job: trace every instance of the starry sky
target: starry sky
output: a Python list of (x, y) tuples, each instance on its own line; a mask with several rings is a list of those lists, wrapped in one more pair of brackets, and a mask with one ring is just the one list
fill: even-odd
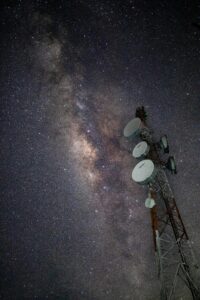
[(168, 134), (171, 155), (175, 155), (178, 172), (176, 176), (168, 175), (185, 225), (199, 261), (200, 237), (200, 184), (199, 180), (200, 158), (199, 154), (200, 142), (200, 4), (196, 1), (100, 0), (16, 1), (1, 1), (0, 17), (2, 30), (1, 41), (1, 183), (1, 284), (0, 298), (7, 300), (37, 299), (80, 300), (154, 300), (159, 298), (159, 284), (157, 277), (149, 212), (144, 205), (148, 190), (131, 181), (131, 173), (137, 161), (130, 155), (135, 143), (122, 137), (124, 126), (134, 117), (136, 106), (144, 105), (148, 114), (148, 123), (158, 140), (161, 134)]

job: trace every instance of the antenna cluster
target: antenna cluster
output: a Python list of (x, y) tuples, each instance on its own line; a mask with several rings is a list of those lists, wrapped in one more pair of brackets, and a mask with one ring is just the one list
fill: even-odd
[(134, 148), (131, 155), (139, 161), (134, 168), (132, 172), (132, 178), (137, 184), (148, 186), (148, 196), (145, 202), (145, 207), (150, 208), (153, 236), (155, 253), (158, 264), (158, 274), (161, 283), (160, 298), (162, 300), (191, 299), (196, 300), (200, 300), (200, 292), (199, 281), (197, 271), (197, 263), (193, 253), (190, 241), (184, 225), (165, 171), (168, 170), (173, 174), (177, 174), (177, 169), (174, 156), (170, 156), (164, 160), (160, 158), (162, 155), (169, 154), (169, 145), (167, 135), (163, 135), (158, 142), (154, 141), (152, 132), (147, 126), (147, 114), (143, 106), (136, 108), (135, 118), (128, 122), (123, 131), (124, 136), (129, 139), (138, 138), (141, 140)]

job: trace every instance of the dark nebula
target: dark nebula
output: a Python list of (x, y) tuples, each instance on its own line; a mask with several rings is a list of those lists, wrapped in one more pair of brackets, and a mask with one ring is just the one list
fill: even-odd
[(1, 191), (1, 218), (2, 222), (1, 235), (1, 299), (29, 299), (112, 300), (121, 299), (154, 300), (159, 298), (159, 283), (157, 277), (149, 212), (144, 205), (147, 194), (146, 188), (136, 185), (131, 178), (131, 172), (137, 161), (130, 155), (135, 144), (123, 138), (123, 128), (134, 116), (137, 106), (144, 105), (148, 114), (148, 123), (157, 139), (162, 134), (167, 134), (170, 142), (170, 153), (175, 155), (179, 174), (175, 177), (169, 176), (184, 221), (198, 258), (200, 246), (200, 228), (199, 223), (200, 203), (199, 199), (200, 189), (199, 179), (200, 159), (200, 84), (200, 33), (199, 26), (200, 8), (195, 1), (137, 1), (133, 0), (115, 1), (78, 0), (60, 1), (28, 1), (2, 1), (1, 18), (2, 35), (1, 44), (1, 77), (2, 81), (1, 122), (1, 175), (2, 180)]

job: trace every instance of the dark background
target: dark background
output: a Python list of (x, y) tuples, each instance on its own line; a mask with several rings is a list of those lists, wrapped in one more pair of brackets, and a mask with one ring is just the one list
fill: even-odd
[(157, 279), (149, 212), (144, 205), (147, 191), (132, 181), (131, 172), (136, 162), (127, 150), (135, 144), (128, 144), (122, 135), (124, 126), (134, 116), (137, 105), (145, 105), (149, 117), (148, 123), (157, 138), (164, 133), (168, 134), (171, 154), (175, 155), (178, 171), (175, 177), (169, 176), (180, 211), (198, 259), (200, 246), (199, 200), (200, 138), (200, 74), (200, 6), (197, 1), (125, 1), (66, 1), (1, 1), (1, 8), (1, 151), (1, 284), (0, 299), (83, 299), (92, 300), (131, 299), (158, 300), (159, 284)]

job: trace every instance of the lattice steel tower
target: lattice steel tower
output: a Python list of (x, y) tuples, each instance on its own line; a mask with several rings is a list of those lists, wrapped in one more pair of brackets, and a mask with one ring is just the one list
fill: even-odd
[(145, 206), (150, 209), (153, 235), (155, 252), (158, 268), (158, 275), (161, 283), (160, 296), (160, 300), (190, 300), (188, 299), (200, 300), (200, 282), (199, 269), (192, 250), (191, 244), (178, 208), (166, 174), (167, 170), (174, 174), (177, 173), (175, 161), (173, 156), (169, 156), (167, 162), (160, 158), (162, 155), (169, 152), (168, 140), (166, 135), (162, 136), (159, 142), (155, 142), (151, 131), (147, 126), (146, 122), (147, 116), (143, 106), (136, 109), (135, 118), (128, 123), (124, 129), (124, 136), (130, 139), (134, 137), (138, 137), (142, 140), (133, 148), (133, 156), (141, 161), (133, 168), (132, 179), (139, 184), (148, 186), (148, 197), (145, 202)]

